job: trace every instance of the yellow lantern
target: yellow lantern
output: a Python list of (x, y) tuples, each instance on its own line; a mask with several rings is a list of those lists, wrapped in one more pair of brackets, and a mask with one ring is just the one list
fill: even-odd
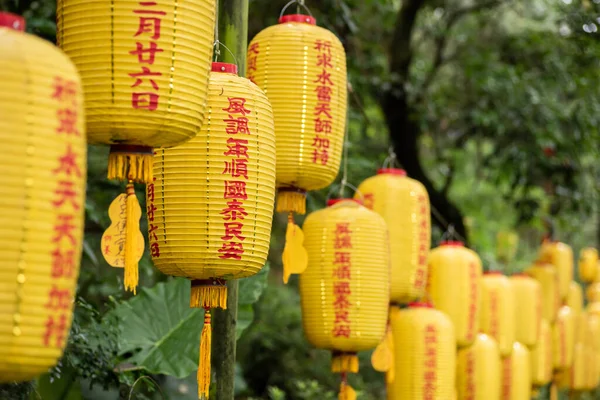
[(558, 274), (551, 264), (537, 262), (524, 272), (535, 279), (540, 283), (542, 292), (542, 314), (544, 319), (545, 319), (551, 324), (555, 321), (556, 315), (560, 306), (560, 298), (558, 288)]
[(527, 347), (518, 342), (514, 342), (511, 355), (502, 359), (501, 388), (501, 394), (500, 399), (505, 400), (530, 400), (530, 392), (532, 383), (531, 374), (531, 364), (530, 353)]
[(408, 308), (400, 310), (396, 305), (391, 308), (391, 323), (394, 335), (395, 361), (395, 377), (388, 395), (388, 400), (420, 399), (445, 400), (452, 398), (455, 389), (456, 357), (454, 328), (452, 322), (443, 312), (433, 309), (430, 304), (422, 303), (412, 303)]
[(384, 336), (388, 314), (389, 292), (389, 249), (387, 228), (384, 219), (351, 199), (329, 200), (327, 208), (311, 213), (307, 218), (304, 225), (306, 237), (305, 243), (309, 260), (308, 268), (300, 277), (300, 288), (303, 324), (308, 341), (317, 348), (327, 349), (333, 351), (332, 371), (342, 374), (342, 392), (353, 390), (345, 383), (345, 374), (358, 372), (357, 352), (374, 348)]
[(383, 217), (387, 223), (390, 234), (390, 245), (392, 274), (391, 293), (391, 301), (395, 303), (404, 304), (420, 299), (424, 294), (427, 276), (427, 259), (430, 247), (430, 213), (429, 198), (426, 190), (420, 182), (407, 177), (404, 170), (388, 168), (379, 170), (377, 175), (366, 180), (359, 185), (355, 199), (362, 195), (366, 207), (372, 209)]
[(0, 382), (22, 381), (31, 380), (54, 366), (62, 354), (68, 339), (82, 249), (85, 201), (86, 169), (86, 136), (81, 83), (75, 67), (63, 53), (46, 41), (24, 33), (25, 23), (23, 18), (7, 13), (0, 13), (0, 76), (3, 86), (0, 92), (0, 132), (4, 153), (0, 167), (3, 180), (0, 272)]
[(583, 311), (583, 291), (580, 285), (574, 281), (570, 281), (569, 289), (565, 304), (570, 307), (574, 314), (576, 320)]
[(339, 171), (346, 124), (347, 94), (346, 57), (342, 43), (333, 33), (316, 25), (316, 21), (312, 16), (296, 14), (280, 17), (279, 24), (262, 30), (251, 42), (248, 49), (248, 77), (264, 90), (272, 104), (277, 125), (277, 184), (278, 190), (277, 211), (290, 213), (283, 258), (284, 282), (288, 281), (290, 274), (301, 274), (306, 267), (306, 257), (302, 247), (303, 235), (299, 227), (294, 224), (293, 213), (305, 214), (306, 192), (325, 188), (333, 182)]
[(587, 283), (594, 282), (597, 278), (599, 256), (598, 255), (598, 251), (594, 248), (588, 248), (581, 249), (580, 253), (578, 267), (578, 273), (580, 278), (582, 282)]
[(569, 306), (562, 306), (559, 310), (555, 323), (552, 327), (553, 347), (553, 366), (555, 370), (561, 370), (571, 367), (573, 360), (573, 352), (575, 340), (575, 315)]
[(206, 108), (207, 86), (213, 47), (215, 15), (215, 0), (203, 0), (183, 2), (177, 0), (155, 1), (95, 0), (57, 0), (57, 41), (77, 67), (81, 75), (84, 88), (88, 143), (110, 145), (108, 165), (108, 178), (127, 182), (127, 192), (116, 198), (108, 212), (112, 223), (103, 236), (101, 243), (105, 260), (111, 266), (125, 268), (125, 288), (135, 293), (138, 281), (138, 263), (143, 254), (144, 246), (143, 236), (139, 229), (139, 220), (142, 213), (134, 192), (134, 182), (148, 184), (153, 182), (152, 172), (153, 148), (164, 148), (179, 145), (196, 136), (203, 122)]
[(536, 345), (531, 352), (531, 363), (532, 385), (536, 387), (540, 387), (544, 386), (550, 382), (552, 378), (553, 361), (552, 330), (550, 324), (543, 318), (540, 325), (540, 334)]
[(588, 302), (596, 302), (600, 301), (600, 282), (594, 282), (587, 287), (586, 292), (586, 298)]
[(571, 366), (564, 370), (558, 372), (556, 379), (557, 384), (559, 388), (568, 388), (577, 391), (586, 390), (588, 386), (589, 382), (588, 372), (586, 371), (593, 369), (593, 365), (589, 363), (590, 360), (586, 353), (590, 350), (582, 343), (577, 343), (574, 345), (573, 356), (573, 361)]
[(540, 250), (539, 261), (552, 264), (556, 268), (558, 277), (558, 288), (560, 301), (564, 301), (567, 296), (570, 282), (573, 280), (573, 270), (574, 266), (573, 253), (571, 247), (563, 243), (556, 241), (545, 241)]
[(485, 334), (479, 333), (471, 346), (459, 349), (457, 354), (456, 369), (457, 400), (501, 400), (500, 395), (500, 359), (498, 347), (496, 341), (491, 337)]
[(500, 354), (503, 357), (510, 355), (515, 337), (515, 322), (514, 311), (515, 303), (513, 290), (509, 279), (500, 272), (485, 272), (482, 281), (482, 297), (479, 328), (481, 332), (489, 335), (495, 339), (498, 343)]
[(207, 396), (210, 380), (210, 309), (216, 307), (226, 308), (226, 279), (238, 279), (253, 275), (260, 271), (266, 261), (269, 245), (275, 189), (275, 140), (273, 114), (268, 99), (261, 90), (248, 80), (237, 75), (237, 68), (234, 64), (214, 63), (210, 77), (207, 110), (209, 119), (195, 138), (183, 145), (170, 149), (157, 149), (154, 163), (155, 182), (147, 186), (147, 201), (150, 249), (155, 266), (165, 274), (192, 279), (191, 307), (205, 308), (205, 324), (203, 329), (199, 375), (199, 394)]
[(525, 274), (517, 274), (510, 277), (510, 279), (514, 295), (516, 308), (514, 313), (515, 317), (515, 337), (517, 341), (531, 348), (536, 345), (539, 335), (539, 331), (542, 318), (542, 295), (541, 286), (539, 282)]
[[(427, 291), (428, 297), (437, 309), (447, 314), (455, 326), (457, 345), (461, 347), (468, 346), (473, 343), (477, 335), (479, 317), (480, 287), (482, 272), (481, 260), (475, 252), (464, 247), (461, 242), (442, 242), (439, 247), (432, 250), (429, 257), (429, 275), (427, 281)], [(454, 282), (450, 286), (448, 282)]]

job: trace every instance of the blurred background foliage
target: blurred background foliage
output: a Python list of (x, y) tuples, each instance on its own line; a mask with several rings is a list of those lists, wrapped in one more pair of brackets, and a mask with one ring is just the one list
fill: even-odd
[[(600, 0), (306, 0), (320, 24), (336, 32), (347, 48), (350, 86), (348, 181), (356, 185), (376, 172), (393, 148), (401, 165), (426, 184), (433, 202), (433, 246), (451, 229), (480, 254), (486, 267), (515, 273), (534, 259), (541, 238), (549, 234), (572, 245), (576, 253), (584, 246), (599, 245), (599, 148), (600, 104), (598, 100), (600, 39)], [(99, 251), (100, 236), (109, 223), (107, 206), (124, 188), (105, 179), (107, 148), (90, 147), (86, 212), (85, 246), (79, 282), (77, 308), (68, 347), (58, 366), (35, 382), (0, 386), (1, 399), (196, 399), (195, 370), (202, 317), (186, 306), (187, 283), (166, 277), (154, 269), (147, 252), (140, 265), (141, 292), (133, 299), (122, 291), (122, 271), (107, 266)], [(329, 353), (311, 348), (303, 336), (296, 277), (288, 286), (281, 285), (281, 260), (286, 216), (276, 215), (267, 269), (241, 285), (236, 398), (280, 400), (335, 399), (338, 381), (329, 371)], [(26, 16), (29, 32), (55, 42), (55, 1), (0, 0), (0, 9)], [(362, 400), (384, 399), (383, 377), (369, 367), (370, 354), (362, 354), (360, 374), (350, 377)], [(264, 27), (275, 23), (286, 0), (250, 0), (250, 38)], [(320, 209), (328, 196), (337, 196), (338, 188), (309, 194), (308, 210)], [(143, 204), (143, 187), (137, 191)], [(549, 398), (544, 389), (539, 398)]]

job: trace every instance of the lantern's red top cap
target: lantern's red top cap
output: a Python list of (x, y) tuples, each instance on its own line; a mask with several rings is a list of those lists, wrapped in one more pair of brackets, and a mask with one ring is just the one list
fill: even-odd
[(0, 12), (0, 27), (5, 27), (13, 29), (19, 31), (24, 31), (26, 25), (25, 20), (23, 17), (10, 13)]
[(406, 176), (407, 174), (405, 170), (404, 169), (392, 168), (380, 168), (382, 169), (378, 169), (377, 174), (389, 174), (401, 176)]
[(212, 72), (230, 73), (234, 74), (238, 74), (238, 68), (236, 64), (227, 63), (219, 62), (213, 62), (212, 65), (212, 69), (211, 67)]
[(463, 247), (464, 245), (464, 243), (460, 241), (442, 241), (440, 244), (440, 246), (450, 246)]
[(488, 271), (484, 272), (484, 275), (503, 275), (503, 273), (499, 271)]
[(408, 304), (408, 307), (413, 308), (433, 308), (433, 305), (429, 302), (413, 302)]
[(328, 207), (344, 201), (351, 201), (362, 205), (362, 203), (360, 200), (349, 198), (340, 198), (338, 199), (331, 199), (327, 201), (327, 205)]
[(280, 18), (279, 21), (280, 24), (291, 22), (305, 23), (308, 24), (312, 25), (316, 25), (316, 19), (313, 17), (309, 15), (299, 14), (292, 14), (288, 15), (285, 15)]

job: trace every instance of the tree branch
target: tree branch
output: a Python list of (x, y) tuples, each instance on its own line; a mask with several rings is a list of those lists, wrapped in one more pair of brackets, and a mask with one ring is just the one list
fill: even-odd
[(390, 73), (397, 74), (401, 81), (405, 81), (408, 75), (410, 63), (412, 59), (411, 42), (412, 34), (416, 18), (418, 12), (424, 4), (426, 0), (405, 0), (402, 4), (401, 8), (397, 16), (395, 27), (392, 39), (392, 50), (390, 54)]

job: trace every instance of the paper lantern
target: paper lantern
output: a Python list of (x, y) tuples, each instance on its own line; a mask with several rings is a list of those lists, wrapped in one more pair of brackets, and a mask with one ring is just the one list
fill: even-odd
[(550, 264), (537, 262), (524, 272), (535, 279), (540, 283), (542, 292), (542, 317), (552, 324), (556, 320), (556, 315), (560, 306), (560, 298), (558, 288), (558, 275), (555, 268)]
[(452, 322), (443, 312), (433, 309), (431, 305), (426, 303), (413, 303), (407, 308), (401, 310), (394, 305), (391, 310), (391, 321), (394, 337), (395, 359), (395, 377), (387, 398), (393, 400), (416, 399), (447, 400), (452, 397), (455, 389), (456, 357), (454, 328)]
[(594, 282), (597, 278), (599, 256), (598, 255), (598, 251), (594, 248), (585, 248), (580, 251), (578, 266), (578, 272), (580, 280), (585, 283), (589, 283)]
[(531, 382), (531, 366), (530, 353), (527, 347), (518, 342), (515, 342), (510, 356), (505, 357), (502, 361), (501, 376), (501, 394), (500, 399), (505, 400), (530, 400)]
[[(357, 351), (375, 348), (384, 336), (388, 314), (389, 292), (389, 249), (387, 227), (382, 217), (350, 199), (329, 200), (327, 208), (312, 213), (306, 218), (304, 226), (306, 247), (309, 262), (306, 270), (300, 277), (300, 289), (303, 325), (308, 341), (317, 348), (327, 349), (333, 352), (332, 371), (344, 374), (358, 372)], [(344, 384), (345, 389), (352, 390)]]
[(215, 0), (203, 0), (182, 2), (177, 0), (154, 1), (98, 0), (57, 0), (57, 41), (79, 70), (84, 88), (88, 143), (110, 145), (108, 165), (108, 178), (127, 182), (127, 190), (114, 201), (109, 212), (112, 224), (103, 236), (101, 244), (106, 261), (113, 267), (125, 267), (125, 289), (135, 292), (138, 281), (138, 263), (144, 252), (143, 236), (139, 229), (139, 220), (142, 214), (134, 190), (134, 182), (149, 184), (153, 182), (152, 172), (153, 148), (164, 148), (179, 145), (194, 137), (199, 131), (205, 116), (208, 77), (214, 40)]
[(553, 347), (553, 366), (555, 370), (561, 370), (571, 367), (573, 360), (573, 353), (575, 337), (575, 316), (572, 310), (567, 306), (562, 306), (559, 310), (555, 323), (552, 327)]
[(587, 370), (594, 367), (588, 363), (589, 359), (586, 354), (587, 349), (584, 343), (578, 343), (574, 345), (572, 365), (565, 370), (559, 371), (555, 379), (558, 387), (562, 389), (568, 388), (577, 391), (586, 390), (589, 383), (589, 379), (587, 375)]
[(462, 400), (501, 400), (500, 395), (500, 359), (498, 347), (496, 342), (492, 337), (479, 333), (476, 337), (472, 345), (458, 350), (456, 365), (456, 377), (457, 399)]
[(574, 314), (576, 319), (583, 312), (583, 291), (580, 285), (574, 281), (570, 281), (569, 289), (565, 304), (570, 307)]
[(498, 343), (500, 354), (503, 357), (508, 356), (512, 350), (512, 345), (515, 340), (515, 318), (514, 313), (515, 302), (513, 290), (509, 279), (505, 276), (498, 272), (488, 272), (484, 274), (482, 281), (482, 297), (479, 328), (481, 332), (489, 335), (495, 339)]
[(303, 235), (300, 229), (294, 222), (293, 213), (305, 214), (306, 192), (325, 188), (333, 182), (339, 170), (346, 127), (347, 109), (347, 89), (346, 56), (342, 43), (333, 33), (316, 25), (316, 20), (312, 16), (296, 14), (282, 16), (278, 24), (267, 28), (258, 33), (251, 42), (248, 49), (248, 77), (265, 91), (272, 104), (277, 125), (277, 184), (278, 190), (277, 211), (289, 213), (288, 228), (283, 256), (284, 282), (288, 280), (290, 275), (302, 273), (306, 267), (306, 257), (302, 247)]
[(550, 382), (552, 378), (553, 360), (552, 335), (552, 330), (550, 324), (543, 318), (540, 325), (540, 334), (536, 345), (531, 352), (531, 367), (532, 385), (536, 387), (540, 387), (544, 386)]
[[(482, 271), (481, 260), (475, 252), (464, 247), (461, 242), (442, 242), (440, 246), (432, 250), (429, 257), (429, 275), (427, 281), (427, 295), (436, 308), (449, 316), (455, 327), (457, 346), (462, 347), (471, 345), (476, 338), (478, 330)], [(453, 282), (450, 286), (448, 282)]]
[(155, 266), (165, 274), (191, 279), (191, 307), (205, 308), (205, 322), (202, 338), (199, 393), (207, 396), (210, 379), (210, 309), (216, 307), (226, 308), (226, 280), (243, 278), (256, 274), (264, 266), (269, 248), (275, 190), (275, 140), (273, 116), (269, 101), (262, 91), (248, 80), (237, 75), (237, 68), (234, 64), (214, 63), (210, 76), (207, 109), (208, 118), (197, 136), (184, 145), (169, 149), (157, 149), (154, 162), (154, 183), (147, 186), (147, 200), (150, 250)]
[(600, 301), (600, 282), (596, 282), (589, 285), (586, 290), (586, 298), (588, 302), (596, 302)]
[(75, 67), (63, 53), (46, 41), (24, 33), (25, 23), (23, 18), (7, 13), (0, 13), (0, 79), (3, 85), (0, 95), (0, 132), (4, 153), (0, 167), (3, 183), (0, 211), (2, 215), (0, 274), (0, 382), (22, 381), (31, 380), (54, 366), (62, 354), (68, 339), (82, 249), (85, 201), (86, 173), (86, 136), (81, 83)]
[(568, 292), (570, 283), (573, 279), (573, 270), (574, 266), (573, 253), (571, 247), (563, 243), (556, 241), (545, 241), (540, 250), (539, 261), (552, 264), (556, 268), (558, 277), (558, 289), (561, 302), (566, 299)]
[(514, 295), (516, 309), (514, 313), (515, 319), (515, 337), (518, 342), (531, 348), (536, 345), (539, 335), (539, 331), (542, 318), (542, 295), (541, 286), (539, 282), (525, 274), (517, 274), (510, 277), (510, 280)]

